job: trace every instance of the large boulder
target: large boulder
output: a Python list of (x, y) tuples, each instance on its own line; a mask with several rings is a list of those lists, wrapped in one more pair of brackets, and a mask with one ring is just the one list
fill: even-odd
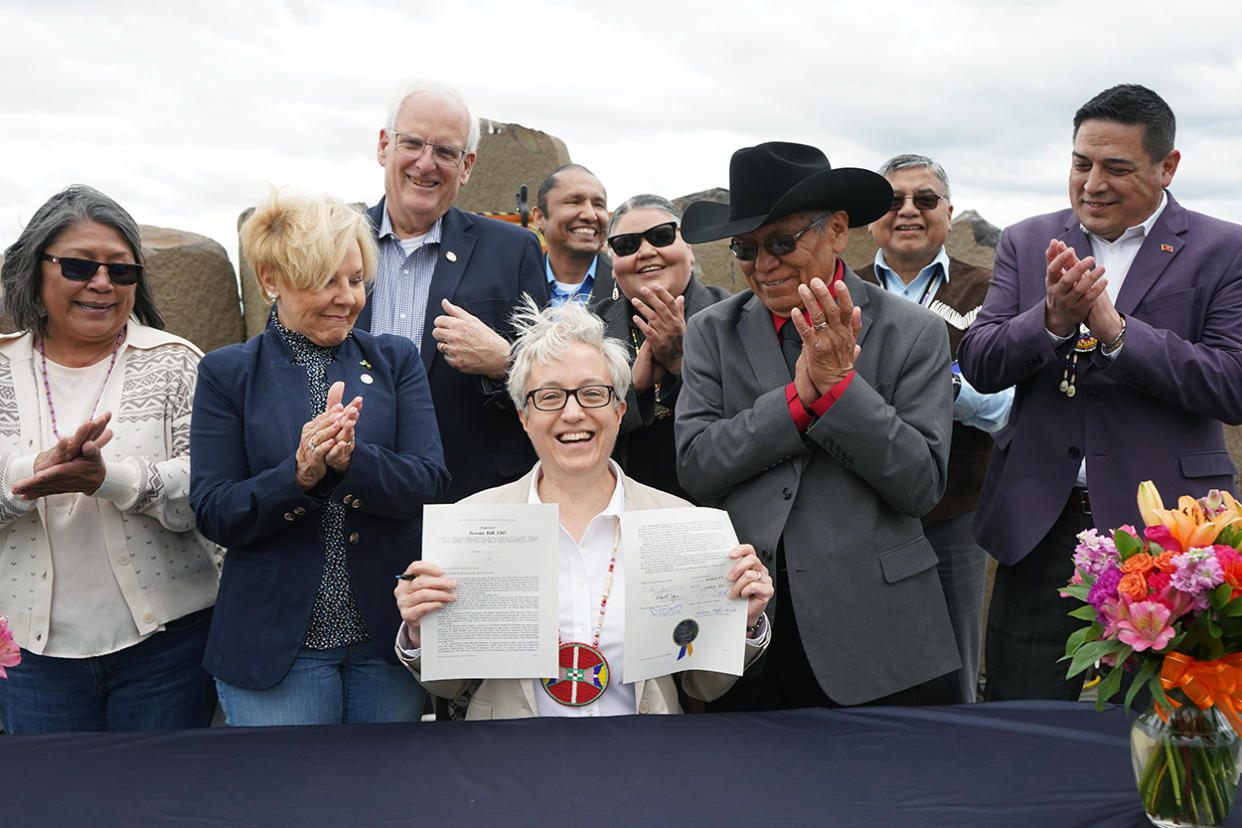
[(167, 330), (191, 340), (205, 352), (242, 341), (244, 334), (236, 276), (224, 248), (211, 238), (185, 231), (142, 225), (141, 230), (151, 288), (158, 308), (165, 319)]
[[(700, 270), (699, 279), (706, 284), (718, 286), (735, 293), (747, 287), (746, 279), (729, 249), (729, 239), (726, 239), (691, 245)], [(698, 201), (708, 201), (721, 203), (728, 202), (729, 190), (721, 188), (715, 188), (673, 199), (674, 204), (683, 211), (692, 203)]]
[(468, 183), (460, 192), (455, 205), (461, 209), (476, 212), (510, 212), (516, 210), (516, 195), (522, 185), (527, 185), (529, 205), (533, 208), (538, 185), (555, 169), (570, 162), (569, 153), (561, 140), (544, 132), (516, 124), (507, 124), (483, 118), (479, 120), (481, 134), (477, 158)]

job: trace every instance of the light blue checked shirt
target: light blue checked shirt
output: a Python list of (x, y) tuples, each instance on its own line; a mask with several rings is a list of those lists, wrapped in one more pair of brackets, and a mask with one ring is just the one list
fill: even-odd
[(371, 332), (375, 334), (396, 334), (411, 339), (420, 350), (425, 328), (430, 287), (441, 239), (443, 218), (439, 218), (414, 249), (407, 254), (400, 240), (393, 231), (388, 213), (385, 208), (378, 237), (379, 256), (377, 276), (371, 298), (372, 312)]

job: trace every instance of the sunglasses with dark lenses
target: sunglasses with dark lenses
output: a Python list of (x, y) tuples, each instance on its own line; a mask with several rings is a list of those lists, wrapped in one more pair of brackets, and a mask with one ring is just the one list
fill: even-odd
[(906, 200), (910, 199), (917, 210), (924, 211), (934, 210), (938, 206), (939, 201), (947, 197), (931, 192), (920, 192), (913, 194), (894, 194), (890, 207), (888, 212), (896, 212), (901, 210)]
[(136, 284), (142, 276), (144, 266), (132, 263), (102, 263), (80, 258), (61, 257), (44, 254), (42, 259), (60, 265), (62, 277), (79, 282), (89, 282), (102, 266), (106, 268), (110, 281), (115, 285), (127, 286)]
[(665, 247), (673, 243), (676, 237), (677, 224), (673, 221), (656, 225), (641, 233), (630, 233), (615, 235), (608, 238), (607, 243), (618, 257), (625, 257), (637, 253), (644, 239), (654, 247)]
[(802, 229), (792, 234), (782, 234), (770, 237), (762, 242), (747, 241), (738, 239), (731, 240), (730, 249), (735, 258), (741, 261), (753, 261), (757, 259), (760, 245), (773, 256), (778, 257), (790, 254), (796, 249), (798, 240), (813, 228), (826, 220), (831, 214), (825, 213)]

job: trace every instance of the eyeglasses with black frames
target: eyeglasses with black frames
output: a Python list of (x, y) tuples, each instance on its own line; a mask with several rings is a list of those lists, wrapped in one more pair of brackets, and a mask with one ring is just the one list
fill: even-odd
[(89, 282), (101, 267), (106, 268), (108, 276), (113, 285), (128, 286), (136, 284), (142, 276), (144, 266), (133, 263), (102, 263), (80, 258), (55, 256), (43, 253), (42, 259), (60, 265), (61, 274), (64, 278), (78, 282)]
[(526, 399), (533, 404), (536, 409), (543, 411), (555, 411), (563, 409), (572, 395), (580, 407), (585, 409), (605, 407), (611, 402), (615, 394), (614, 388), (608, 385), (592, 384), (570, 389), (549, 386), (535, 389), (528, 393)]
[(394, 139), (394, 148), (399, 154), (412, 158), (417, 158), (421, 157), (425, 149), (430, 147), (432, 151), (432, 158), (437, 165), (445, 167), (456, 167), (461, 163), (466, 154), (465, 149), (451, 145), (433, 143), (412, 135), (396, 132), (392, 132)]
[(742, 261), (753, 261), (757, 259), (760, 245), (769, 253), (776, 257), (787, 255), (796, 249), (798, 240), (813, 228), (822, 224), (832, 213), (824, 213), (805, 227), (793, 234), (781, 234), (770, 237), (761, 242), (748, 241), (734, 238), (730, 243), (730, 250), (736, 259)]
[(659, 248), (671, 245), (676, 240), (677, 226), (676, 221), (670, 221), (653, 226), (642, 233), (628, 233), (615, 235), (608, 238), (607, 243), (617, 256), (624, 257), (632, 255), (638, 252), (644, 239), (654, 247)]

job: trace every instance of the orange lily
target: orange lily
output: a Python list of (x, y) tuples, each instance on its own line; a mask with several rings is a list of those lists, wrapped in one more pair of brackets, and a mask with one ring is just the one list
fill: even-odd
[(1227, 492), (1222, 493), (1226, 509), (1214, 517), (1209, 518), (1200, 503), (1188, 495), (1180, 496), (1177, 509), (1165, 509), (1160, 494), (1151, 480), (1140, 483), (1137, 499), (1140, 513), (1146, 526), (1166, 526), (1171, 534), (1182, 546), (1183, 550), (1210, 546), (1227, 526), (1242, 522), (1242, 506)]

